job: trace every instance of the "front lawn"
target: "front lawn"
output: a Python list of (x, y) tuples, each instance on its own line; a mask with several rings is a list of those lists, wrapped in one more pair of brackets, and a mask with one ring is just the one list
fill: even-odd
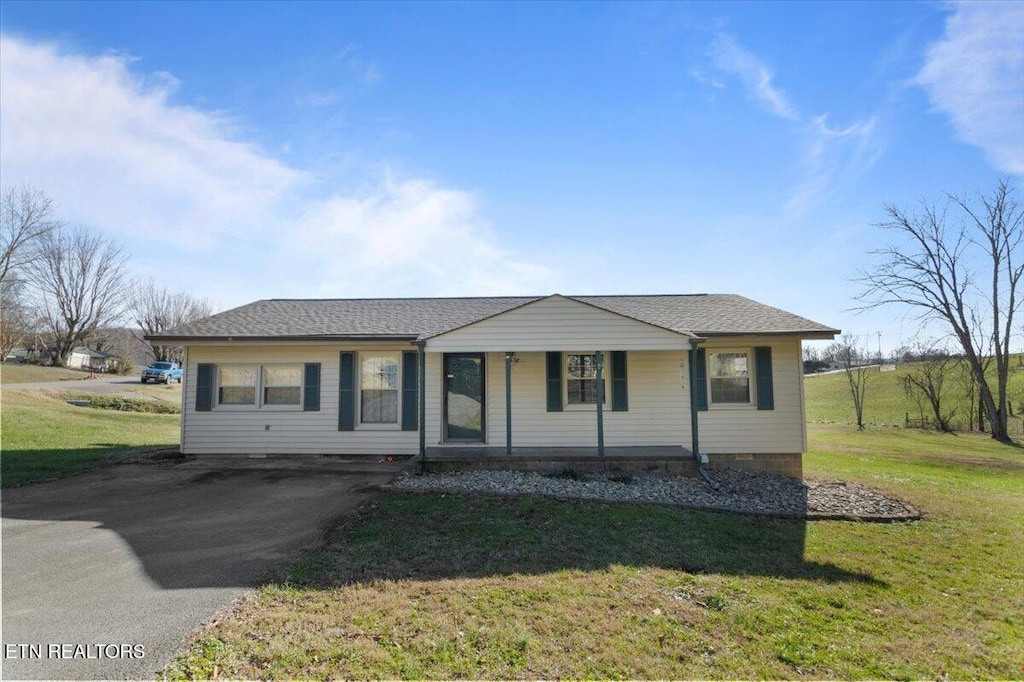
[(665, 508), (537, 499), (384, 494), (294, 566), (289, 580), (261, 588), (255, 598), (201, 636), (169, 669), (170, 676), (268, 678), (765, 678), (1019, 678), (1024, 672), (1024, 580), (1024, 454), (982, 436), (948, 436), (889, 430), (860, 433), (844, 425), (812, 428), (812, 450), (804, 465), (809, 476), (860, 481), (911, 502), (926, 514), (918, 523), (800, 522)]
[(2, 414), (0, 418), (0, 472), (4, 488), (81, 473), (101, 465), (116, 455), (139, 446), (170, 446), (179, 444), (180, 415), (174, 415), (116, 411), (71, 405), (53, 392), (5, 389), (2, 395)]
[(11, 363), (1, 363), (0, 368), (0, 381), (4, 384), (30, 383), (60, 381), (70, 381), (86, 379), (90, 376), (88, 372), (72, 370), (60, 367), (48, 367), (35, 365)]

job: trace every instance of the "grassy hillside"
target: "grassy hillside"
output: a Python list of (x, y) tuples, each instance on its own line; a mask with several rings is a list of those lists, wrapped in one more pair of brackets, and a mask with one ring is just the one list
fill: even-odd
[(2, 395), (2, 414), (0, 418), (0, 447), (2, 451), (2, 487), (9, 487), (81, 473), (100, 465), (112, 457), (134, 447), (176, 445), (179, 440), (180, 415), (124, 412), (73, 406), (51, 392), (5, 389)]
[[(906, 414), (910, 413), (911, 418), (918, 418), (918, 405), (904, 394), (903, 380), (908, 373), (914, 371), (915, 364), (900, 365), (895, 370), (883, 372), (874, 370), (870, 378), (865, 398), (864, 420), (865, 424), (903, 426)], [(808, 422), (854, 424), (856, 420), (849, 386), (844, 372), (810, 375), (805, 378), (806, 408)], [(1024, 400), (1024, 367), (1020, 363), (1020, 356), (1011, 358), (1011, 371), (1009, 389), (1013, 411), (1017, 418), (1015, 427), (1011, 425), (1011, 432), (1019, 435), (1021, 431), (1021, 412), (1018, 408)], [(954, 422), (965, 419), (970, 406), (963, 396), (963, 384), (956, 371), (944, 393), (951, 406), (957, 406)]]

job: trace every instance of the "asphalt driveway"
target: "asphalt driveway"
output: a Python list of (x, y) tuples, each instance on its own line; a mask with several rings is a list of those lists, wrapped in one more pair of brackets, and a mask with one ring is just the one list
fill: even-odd
[(3, 491), (2, 506), (3, 679), (149, 679), (170, 660), (186, 636), (204, 620), (224, 608), (246, 590), (283, 571), (302, 549), (316, 543), (321, 533), (372, 495), (372, 486), (388, 481), (393, 473), (343, 473), (290, 469), (199, 470), (185, 466), (121, 465), (67, 479)]

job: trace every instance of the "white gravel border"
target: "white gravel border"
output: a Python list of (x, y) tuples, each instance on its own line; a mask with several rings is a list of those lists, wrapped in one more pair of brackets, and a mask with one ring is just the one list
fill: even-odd
[(564, 499), (627, 503), (655, 504), (761, 516), (815, 520), (847, 520), (881, 522), (920, 520), (921, 513), (912, 506), (856, 483), (810, 480), (803, 481), (771, 473), (739, 470), (714, 470), (709, 473), (720, 486), (716, 491), (698, 477), (667, 476), (638, 473), (587, 474), (571, 472), (547, 473), (498, 470), (469, 470), (465, 471), (402, 476), (383, 488), (397, 492), (483, 494), (506, 496), (544, 496)]

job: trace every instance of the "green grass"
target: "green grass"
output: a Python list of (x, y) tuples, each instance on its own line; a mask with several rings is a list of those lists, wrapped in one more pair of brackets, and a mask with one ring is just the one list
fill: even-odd
[(35, 365), (8, 363), (2, 363), (0, 367), (0, 382), (7, 384), (44, 382), (55, 381), (70, 381), (88, 379), (88, 372), (78, 371), (57, 367), (46, 367)]
[(0, 467), (3, 487), (10, 487), (82, 473), (103, 464), (116, 455), (141, 446), (170, 446), (179, 443), (179, 415), (111, 411), (71, 406), (57, 395), (42, 391), (4, 389), (2, 396), (2, 414), (0, 418), (0, 444), (2, 448)]
[(804, 465), (809, 476), (858, 481), (909, 501), (924, 512), (924, 521), (884, 525), (831, 521), (809, 523), (664, 508), (538, 499), (384, 494), (297, 563), (288, 581), (269, 585), (185, 650), (167, 671), (170, 677), (313, 678), (926, 678), (988, 679), (1024, 677), (1024, 555), (1024, 456), (1021, 449), (980, 436), (834, 426), (812, 426), (812, 450)]
[[(904, 394), (903, 379), (907, 373), (913, 371), (914, 364), (899, 365), (894, 371), (881, 372), (872, 370), (865, 398), (864, 423), (874, 425), (903, 426), (908, 412), (912, 419), (920, 418), (919, 409), (916, 403)], [(806, 413), (808, 422), (856, 424), (854, 409), (847, 379), (843, 371), (825, 374), (809, 375), (805, 378)], [(1008, 386), (1008, 395), (1016, 418), (1010, 432), (1020, 435), (1021, 431), (1021, 406), (1024, 402), (1024, 366), (1020, 365), (1019, 356), (1011, 357), (1011, 369)], [(950, 408), (956, 407), (955, 421), (964, 421), (970, 410), (969, 403), (963, 398), (959, 376), (954, 373), (943, 395)], [(932, 417), (926, 405), (924, 417)]]

